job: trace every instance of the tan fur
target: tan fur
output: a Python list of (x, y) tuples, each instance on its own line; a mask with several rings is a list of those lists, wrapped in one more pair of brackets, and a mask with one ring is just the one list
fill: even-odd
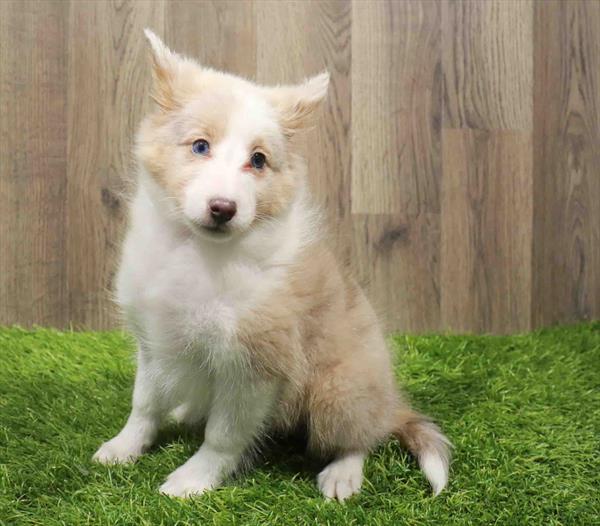
[(321, 103), (326, 92), (329, 81), (329, 74), (326, 72), (306, 81), (302, 85), (286, 86), (279, 86), (271, 90), (268, 95), (272, 103), (280, 111), (282, 130), (286, 136), (290, 137), (300, 130), (309, 127), (314, 123), (316, 110), (320, 107)]
[(229, 114), (221, 109), (232, 105), (233, 101), (225, 94), (202, 90), (196, 96), (194, 103), (180, 109), (175, 120), (172, 113), (161, 112), (152, 114), (143, 121), (137, 134), (136, 155), (151, 176), (165, 189), (170, 197), (179, 199), (183, 188), (194, 175), (194, 164), (204, 161), (191, 153), (191, 145), (195, 140), (204, 139), (214, 144), (222, 138)]
[[(194, 102), (179, 111), (176, 122), (171, 115), (160, 113), (150, 115), (141, 124), (136, 143), (136, 155), (150, 175), (165, 189), (168, 196), (177, 200), (181, 199), (182, 190), (193, 176), (195, 164), (205, 160), (191, 154), (191, 144), (198, 139), (207, 139), (211, 144), (216, 143), (221, 139), (230, 113), (235, 111), (235, 100), (204, 87)], [(296, 192), (301, 178), (297, 172), (303, 172), (303, 161), (284, 149), (278, 142), (268, 137), (262, 137), (253, 144), (251, 149), (258, 149), (267, 155), (269, 163), (261, 173), (254, 171), (254, 175), (259, 178), (270, 177), (269, 191), (257, 196), (257, 220), (276, 217), (288, 207)], [(181, 145), (189, 146), (182, 151)]]
[(310, 447), (317, 452), (328, 453), (349, 450), (368, 450), (393, 432), (399, 424), (397, 416), (405, 406), (398, 395), (392, 373), (390, 358), (376, 316), (356, 282), (341, 273), (330, 251), (320, 243), (305, 249), (301, 259), (289, 270), (288, 279), (261, 308), (250, 314), (241, 324), (238, 337), (251, 352), (250, 362), (259, 374), (278, 376), (285, 381), (286, 388), (282, 397), (279, 425), (290, 428), (303, 419), (309, 424)]

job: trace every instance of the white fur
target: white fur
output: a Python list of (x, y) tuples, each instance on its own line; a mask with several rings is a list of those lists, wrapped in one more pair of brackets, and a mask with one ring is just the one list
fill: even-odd
[(309, 234), (310, 216), (300, 195), (280, 220), (250, 231), (243, 237), (221, 245), (197, 236), (171, 217), (152, 181), (142, 174), (138, 191), (131, 208), (131, 225), (125, 241), (122, 260), (117, 280), (117, 299), (139, 341), (138, 364), (131, 415), (121, 433), (100, 447), (93, 459), (103, 463), (134, 461), (153, 442), (158, 428), (167, 414), (176, 410), (187, 421), (207, 420), (205, 443), (189, 461), (173, 473), (161, 487), (161, 492), (175, 496), (192, 496), (217, 485), (236, 468), (243, 454), (259, 433), (275, 402), (277, 386), (272, 384), (258, 385), (249, 381), (244, 364), (244, 355), (235, 338), (237, 320), (270, 292), (283, 277), (283, 269), (293, 258)]
[(436, 496), (443, 490), (447, 483), (448, 479), (448, 462), (440, 455), (434, 451), (430, 452), (428, 451), (422, 455), (419, 463), (421, 468), (431, 485), (434, 493)]
[(428, 425), (431, 436), (429, 443), (426, 449), (420, 453), (418, 458), (420, 467), (428, 480), (436, 496), (444, 489), (448, 481), (450, 458), (450, 452), (452, 445), (435, 424)]
[(318, 476), (318, 484), (319, 488), (325, 497), (342, 501), (359, 492), (363, 478), (363, 464), (365, 455), (361, 453), (353, 453), (336, 459), (327, 466)]
[[(223, 140), (211, 146), (211, 157), (210, 162), (203, 163), (198, 176), (186, 187), (183, 208), (184, 215), (193, 223), (206, 223), (208, 219), (208, 203), (211, 198), (222, 198), (237, 202), (237, 213), (228, 226), (235, 231), (245, 231), (255, 218), (256, 195), (263, 183), (263, 178), (258, 178), (252, 173), (242, 168), (248, 160), (253, 140), (258, 136), (270, 136), (274, 141), (277, 136), (278, 127), (274, 111), (263, 98), (251, 93), (238, 93), (233, 89), (238, 106), (227, 123), (227, 131)], [(283, 148), (283, 144), (278, 144), (278, 148)], [(189, 107), (193, 108), (194, 102)]]
[[(182, 206), (177, 206), (141, 166), (137, 192), (131, 206), (130, 226), (125, 241), (116, 287), (116, 299), (139, 343), (138, 364), (131, 415), (122, 431), (99, 449), (94, 458), (103, 463), (131, 461), (138, 457), (154, 440), (158, 427), (169, 413), (187, 422), (207, 421), (205, 442), (196, 455), (172, 474), (161, 488), (161, 492), (176, 496), (197, 494), (218, 484), (236, 468), (245, 450), (251, 446), (274, 405), (278, 386), (271, 384), (257, 386), (248, 376), (245, 351), (236, 340), (238, 320), (260, 303), (284, 278), (285, 269), (314, 232), (311, 210), (306, 206), (302, 183), (290, 207), (275, 219), (251, 225), (255, 217), (256, 194), (264, 183), (243, 169), (254, 136), (278, 134), (276, 115), (266, 102), (255, 96), (238, 97), (242, 102), (229, 119), (223, 139), (211, 147), (210, 161), (198, 164), (197, 173), (185, 187)], [(216, 197), (230, 199), (237, 203), (237, 213), (231, 223), (231, 234), (217, 239), (196, 227), (206, 219), (209, 200)], [(175, 54), (171, 54), (153, 34), (149, 36), (159, 61), (179, 60)]]
[[(286, 271), (319, 230), (315, 214), (306, 204), (302, 169), (293, 156), (285, 154), (285, 141), (300, 125), (304, 126), (326, 93), (329, 77), (324, 73), (300, 85), (265, 89), (233, 76), (210, 71), (170, 51), (152, 32), (145, 32), (154, 51), (155, 77), (159, 84), (155, 98), (163, 111), (172, 111), (178, 75), (186, 78), (182, 89), (185, 109), (158, 124), (148, 119), (138, 138), (139, 179), (117, 279), (116, 298), (138, 343), (138, 362), (131, 413), (121, 432), (100, 447), (93, 458), (101, 463), (132, 462), (153, 443), (160, 425), (169, 414), (186, 423), (206, 422), (204, 443), (192, 457), (170, 475), (160, 488), (161, 493), (178, 497), (197, 495), (217, 486), (239, 466), (243, 456), (263, 430), (278, 405), (281, 386), (277, 381), (259, 380), (249, 372), (246, 351), (237, 338), (239, 323), (286, 279)], [(318, 483), (324, 496), (342, 501), (361, 489), (364, 453), (349, 453), (334, 460), (319, 474)], [(197, 109), (226, 108), (213, 133), (220, 137), (210, 145), (210, 155), (191, 156), (190, 143), (202, 136)], [(443, 445), (420, 456), (421, 466), (437, 495), (446, 483), (448, 464)], [(210, 201), (213, 197), (235, 201), (238, 210), (223, 234), (209, 233)], [(271, 153), (273, 173), (253, 173), (248, 163), (254, 150), (261, 147), (259, 139), (265, 140)], [(149, 152), (156, 149), (156, 141), (169, 145), (167, 162), (157, 165), (147, 161)], [(218, 83), (210, 90), (189, 91), (196, 81)], [(281, 201), (266, 201), (275, 182), (279, 183)], [(256, 212), (264, 204), (278, 205), (276, 216)], [(283, 175), (294, 175), (294, 199), (288, 192)]]
[(161, 493), (178, 497), (186, 497), (199, 494), (222, 483), (223, 479), (237, 468), (244, 453), (255, 438), (272, 407), (277, 386), (273, 384), (251, 385), (243, 382), (239, 383), (215, 385), (215, 394), (206, 426), (204, 443), (195, 455), (170, 475), (160, 489)]

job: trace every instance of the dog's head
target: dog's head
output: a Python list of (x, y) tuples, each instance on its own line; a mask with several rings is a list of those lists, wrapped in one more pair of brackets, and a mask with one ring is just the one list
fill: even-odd
[(311, 123), (314, 112), (326, 95), (329, 79), (328, 73), (320, 74), (299, 85), (269, 87), (257, 85), (238, 77), (203, 67), (196, 62), (170, 51), (154, 33), (146, 29), (146, 35), (151, 45), (153, 62), (153, 97), (157, 109), (142, 122), (137, 138), (136, 154), (145, 170), (157, 184), (161, 198), (174, 216), (189, 227), (211, 239), (224, 240), (244, 233), (255, 224), (282, 215), (292, 202), (300, 184), (300, 173), (290, 140), (295, 133)]

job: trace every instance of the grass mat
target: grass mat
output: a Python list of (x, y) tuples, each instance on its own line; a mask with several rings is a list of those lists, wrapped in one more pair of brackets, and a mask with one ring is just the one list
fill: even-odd
[(343, 504), (325, 501), (314, 485), (319, 465), (304, 461), (301, 448), (288, 441), (270, 446), (255, 468), (216, 491), (188, 501), (167, 498), (156, 493), (163, 479), (194, 452), (202, 440), (192, 432), (176, 428), (166, 429), (156, 448), (132, 466), (106, 467), (93, 464), (89, 459), (101, 442), (117, 433), (128, 415), (134, 371), (132, 340), (120, 332), (75, 333), (41, 329), (28, 331), (17, 328), (0, 329), (0, 524), (79, 525), (186, 525), (345, 525), (556, 524), (585, 525), (600, 524), (600, 322), (509, 337), (475, 336), (398, 336), (390, 339), (398, 362), (397, 374), (416, 407), (436, 418), (455, 445), (450, 485), (441, 496), (434, 499), (414, 460), (393, 441), (379, 447), (368, 459), (362, 493)]

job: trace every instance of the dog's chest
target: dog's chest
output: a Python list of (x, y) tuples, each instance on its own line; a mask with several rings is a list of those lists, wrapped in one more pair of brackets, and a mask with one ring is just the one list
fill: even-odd
[(235, 340), (238, 322), (254, 309), (273, 285), (274, 277), (251, 263), (242, 261), (217, 263), (208, 256), (202, 254), (189, 242), (175, 247), (155, 244), (142, 255), (138, 249), (124, 256), (118, 280), (118, 299), (130, 319), (160, 351), (174, 352), (212, 350), (229, 350), (235, 347)]

